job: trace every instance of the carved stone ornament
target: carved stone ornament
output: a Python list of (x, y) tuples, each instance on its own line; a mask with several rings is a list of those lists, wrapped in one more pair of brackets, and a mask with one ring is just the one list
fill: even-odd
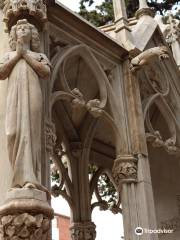
[(172, 232), (175, 232), (180, 231), (180, 217), (174, 217), (174, 218), (164, 221), (161, 222), (160, 228), (163, 229), (170, 229), (174, 231)]
[(1, 217), (0, 218), (0, 239), (3, 240), (22, 240), (20, 239), (38, 240), (42, 239), (45, 240), (49, 240), (50, 238), (49, 234), (50, 226), (50, 219), (47, 218), (43, 216), (43, 214), (32, 215), (28, 213), (22, 213), (24, 214), (9, 215)]
[(6, 0), (0, 0), (0, 8), (3, 9), (5, 1)]
[(55, 128), (54, 124), (49, 122), (46, 122), (45, 130), (46, 142), (46, 149), (48, 153), (52, 154), (53, 150), (54, 147), (56, 143), (56, 139)]
[(11, 189), (7, 194), (6, 200), (3, 206), (0, 207), (0, 239), (3, 240), (50, 240), (50, 227), (51, 227), (50, 223), (53, 216), (53, 209), (49, 205), (47, 201), (47, 196), (44, 192), (34, 189)]
[(7, 31), (10, 31), (11, 27), (15, 24), (17, 20), (22, 18), (23, 17), (30, 18), (31, 15), (31, 19), (34, 19), (33, 23), (35, 24), (37, 23), (41, 25), (41, 28), (43, 25), (47, 20), (46, 6), (43, 2), (43, 0), (6, 0), (4, 3), (4, 9), (3, 7), (4, 16), (3, 21), (6, 23)]
[(100, 100), (98, 99), (92, 99), (94, 100), (90, 100), (87, 104), (87, 108), (90, 113), (96, 118), (100, 117), (102, 115), (103, 111), (104, 110), (100, 108)]
[(74, 223), (72, 227), (70, 228), (71, 234), (71, 236), (72, 240), (95, 240), (96, 236), (95, 224), (91, 222), (85, 222), (83, 223)]
[(167, 29), (165, 33), (165, 36), (167, 43), (171, 45), (172, 43), (177, 41), (178, 42), (180, 43), (180, 20), (173, 18), (172, 14), (171, 16), (170, 14), (168, 21), (169, 19), (169, 23)]
[(147, 65), (151, 62), (156, 58), (158, 57), (160, 61), (161, 60), (168, 58), (169, 58), (169, 55), (167, 47), (163, 46), (159, 46), (161, 47), (157, 47), (151, 48), (143, 52), (131, 60), (131, 63), (130, 68), (132, 72), (135, 72), (145, 65)]
[(159, 131), (156, 130), (154, 133), (146, 133), (146, 136), (147, 142), (151, 143), (153, 147), (158, 148), (162, 147), (168, 154), (173, 155), (179, 156), (180, 155), (180, 151), (179, 147), (176, 146), (176, 141), (173, 137), (169, 138), (168, 139), (164, 141)]
[(118, 156), (114, 163), (113, 170), (112, 168), (113, 176), (114, 180), (118, 187), (119, 186), (120, 186), (122, 182), (137, 182), (137, 159), (132, 156)]

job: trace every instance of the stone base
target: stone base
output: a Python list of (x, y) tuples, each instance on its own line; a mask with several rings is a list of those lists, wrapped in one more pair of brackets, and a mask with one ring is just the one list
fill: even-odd
[(0, 239), (3, 240), (50, 240), (50, 234), (51, 220), (53, 217), (53, 209), (49, 205), (47, 201), (46, 193), (35, 189), (14, 189), (8, 192), (6, 200), (4, 204), (0, 209)]

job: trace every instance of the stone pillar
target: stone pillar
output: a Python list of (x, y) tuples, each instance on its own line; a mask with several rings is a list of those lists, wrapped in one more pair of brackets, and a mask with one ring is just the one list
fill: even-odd
[(150, 174), (150, 170), (147, 152), (147, 147), (145, 133), (141, 99), (138, 80), (130, 71), (130, 62), (128, 60), (123, 63), (123, 74), (124, 78), (123, 81), (124, 87), (123, 98), (126, 103), (127, 119), (129, 142), (129, 152), (125, 154), (118, 153), (117, 159), (115, 160), (113, 170), (113, 175), (122, 200), (122, 207), (124, 223), (125, 236), (125, 240), (157, 240), (158, 236), (154, 234), (144, 234), (140, 236), (135, 234), (135, 228), (140, 227), (150, 229), (157, 229), (152, 187)]
[(73, 199), (74, 203), (73, 209), (70, 210), (72, 211), (71, 218), (71, 225), (70, 229), (71, 235), (72, 240), (95, 240), (96, 236), (96, 225), (92, 222), (91, 217), (91, 199), (89, 187), (88, 162), (89, 164), (89, 154), (88, 150), (83, 148), (82, 144), (79, 142), (72, 142), (71, 145), (71, 150), (73, 157), (73, 158), (71, 162), (71, 178), (73, 183), (74, 193)]
[[(120, 192), (122, 201), (122, 209), (124, 228), (125, 239), (127, 240), (131, 239), (132, 240), (157, 240), (158, 238), (157, 234), (146, 234), (144, 229), (157, 229), (156, 223), (154, 203), (150, 178), (149, 165), (147, 157), (140, 154), (136, 156), (120, 156), (115, 160), (113, 170), (113, 175)], [(135, 230), (139, 227), (143, 229), (142, 235), (136, 235)], [(138, 237), (141, 236), (141, 238)]]
[(133, 53), (137, 51), (133, 42), (134, 42), (133, 39), (131, 32), (131, 30), (128, 25), (127, 13), (126, 12), (125, 1), (123, 0), (113, 0), (114, 13), (115, 17), (115, 23), (116, 27), (115, 31), (116, 33), (116, 37), (119, 43), (120, 43), (129, 51), (133, 54)]

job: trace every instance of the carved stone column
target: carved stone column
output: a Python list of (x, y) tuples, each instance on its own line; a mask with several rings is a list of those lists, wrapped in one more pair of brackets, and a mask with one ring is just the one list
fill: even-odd
[[(131, 74), (128, 60), (123, 63), (124, 85), (124, 96), (127, 106), (127, 114), (128, 130), (130, 142), (129, 152), (125, 154), (118, 153), (117, 159), (115, 160), (113, 170), (113, 175), (122, 200), (122, 210), (124, 226), (125, 240), (157, 240), (158, 238), (157, 234), (144, 234), (140, 236), (135, 234), (135, 228), (140, 227), (150, 229), (157, 229), (156, 221), (154, 203), (149, 164), (147, 153), (147, 149), (144, 126), (143, 127), (144, 122), (138, 80)], [(165, 48), (155, 49), (164, 56)], [(138, 62), (142, 64), (141, 59), (138, 58)], [(151, 59), (151, 54), (148, 55)]]
[(113, 0), (114, 13), (115, 17), (115, 21), (116, 29), (115, 28), (116, 36), (117, 40), (127, 49), (131, 52), (133, 53), (137, 51), (137, 50), (135, 47), (133, 39), (130, 28), (129, 29), (128, 23), (126, 9), (124, 0)]
[[(139, 236), (135, 232), (136, 228), (140, 227), (143, 229), (156, 229), (156, 220), (154, 214), (154, 207), (152, 193), (152, 189), (151, 184), (149, 180), (150, 177), (148, 159), (144, 156), (140, 154), (136, 156), (118, 156), (114, 163), (113, 172), (113, 176), (118, 187), (121, 195), (122, 205), (122, 209), (124, 228), (125, 239), (130, 240), (139, 240)], [(145, 240), (157, 240), (158, 238), (156, 234), (149, 234), (143, 233), (140, 239)]]
[(90, 197), (88, 167), (88, 163), (87, 159), (89, 158), (86, 149), (84, 149), (81, 142), (72, 142), (71, 145), (71, 150), (73, 157), (73, 161), (71, 161), (71, 176), (72, 182), (77, 184), (74, 184), (74, 194), (73, 198), (74, 206), (72, 210), (71, 219), (72, 224), (70, 228), (71, 236), (72, 240), (95, 240), (96, 236), (96, 226), (91, 220), (91, 201)]

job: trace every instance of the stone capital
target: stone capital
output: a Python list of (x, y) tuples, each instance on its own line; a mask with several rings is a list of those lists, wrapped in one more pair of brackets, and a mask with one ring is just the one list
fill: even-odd
[(118, 156), (116, 160), (114, 162), (113, 168), (112, 170), (114, 179), (117, 186), (119, 187), (121, 184), (127, 182), (125, 183), (137, 182), (137, 163), (138, 159), (131, 155), (127, 155), (125, 156)]
[(70, 227), (71, 235), (72, 240), (95, 240), (96, 236), (96, 232), (95, 228), (96, 228), (95, 224), (92, 222), (81, 222), (79, 223), (72, 223), (74, 224)]
[(137, 10), (135, 15), (137, 19), (141, 18), (143, 16), (149, 16), (154, 17), (155, 16), (155, 12), (150, 8), (149, 7), (145, 8), (142, 8)]

